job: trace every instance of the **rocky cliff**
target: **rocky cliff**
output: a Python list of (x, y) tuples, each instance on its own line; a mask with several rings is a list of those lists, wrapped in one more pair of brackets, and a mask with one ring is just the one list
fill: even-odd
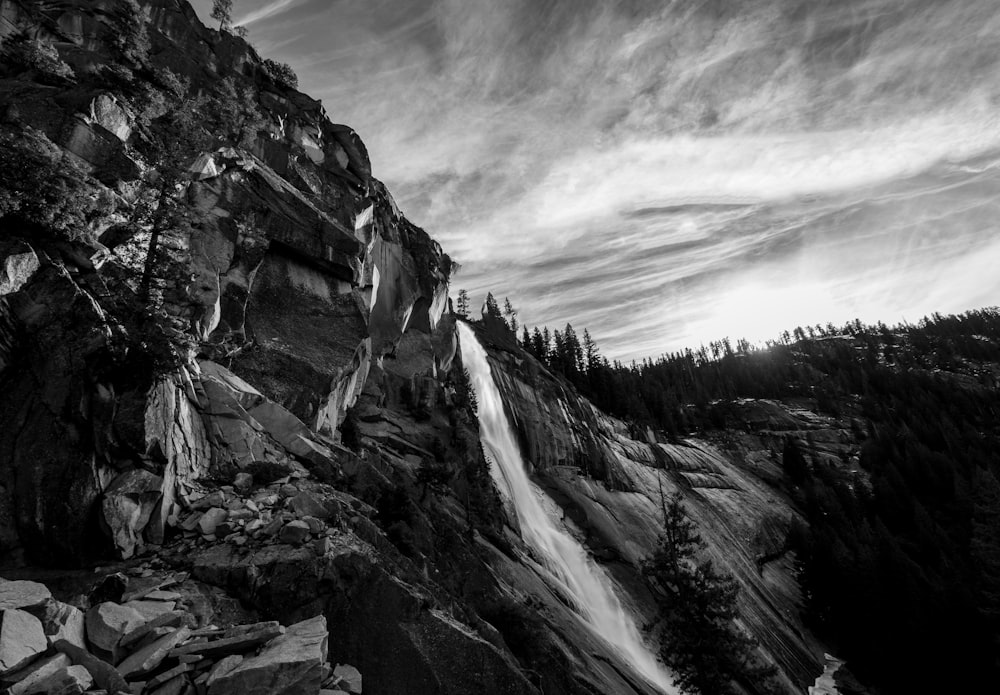
[[(271, 619), (314, 636), (313, 618), (326, 619), (330, 662), (357, 665), (368, 693), (648, 693), (647, 687), (616, 652), (586, 629), (528, 551), (490, 481), (446, 300), (452, 262), (425, 232), (408, 221), (372, 171), (363, 142), (351, 128), (333, 123), (322, 104), (286, 85), (244, 39), (203, 27), (185, 0), (0, 1), (0, 394), (0, 561), (4, 575), (47, 579), (58, 602), (89, 612), (127, 600), (129, 581), (182, 586), (176, 624), (153, 627), (176, 642), (232, 639), (247, 620)], [(775, 403), (747, 404), (749, 433), (728, 440), (663, 443), (602, 414), (501, 335), (485, 333), (497, 379), (536, 476), (565, 510), (569, 522), (625, 588), (632, 610), (649, 616), (652, 595), (636, 569), (658, 538), (661, 492), (682, 490), (716, 561), (740, 579), (743, 622), (781, 672), (782, 689), (798, 692), (821, 671), (821, 649), (797, 620), (797, 584), (783, 543), (794, 512), (775, 484), (774, 448), (789, 432), (850, 450), (841, 426)], [(98, 566), (100, 574), (127, 578), (111, 598), (67, 569)], [(172, 673), (170, 683), (182, 688), (215, 662)], [(121, 669), (125, 654), (103, 653), (88, 633), (79, 643)], [(34, 657), (56, 659), (56, 639), (40, 640)], [(168, 660), (142, 674), (161, 688)], [(278, 654), (282, 641), (269, 642), (241, 648)]]
[[(369, 692), (469, 692), (473, 683), (488, 683), (490, 692), (534, 692), (498, 633), (436, 583), (416, 547), (439, 542), (425, 534), (413, 542), (414, 464), (426, 449), (399, 436), (354, 451), (341, 444), (345, 415), (366, 390), (378, 408), (385, 406), (380, 384), (391, 377), (415, 386), (436, 408), (456, 344), (448, 326), (440, 331), (451, 261), (425, 232), (407, 221), (371, 170), (364, 144), (352, 129), (332, 122), (320, 103), (276, 80), (244, 40), (204, 28), (184, 0), (37, 2), (0, 2), (3, 73), (0, 88), (4, 155), (0, 303), (0, 553), (8, 575), (117, 559), (128, 564), (160, 557), (286, 624), (325, 614), (331, 619), (330, 647), (364, 671)], [(187, 123), (200, 134), (197, 151), (169, 151), (173, 142), (191, 143), (191, 132), (167, 138), (180, 110), (190, 104)], [(448, 434), (437, 454), (443, 457), (457, 431), (440, 408)], [(223, 127), (242, 117), (253, 121), (238, 136)], [(389, 541), (393, 515), (407, 528)]]

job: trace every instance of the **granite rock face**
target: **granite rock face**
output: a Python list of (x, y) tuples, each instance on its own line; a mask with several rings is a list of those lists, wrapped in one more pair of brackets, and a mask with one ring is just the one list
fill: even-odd
[[(183, 223), (162, 229), (151, 277), (151, 317), (133, 304), (146, 231), (123, 233), (148, 184), (142, 145), (147, 126), (140, 116), (146, 92), (111, 87), (93, 76), (96, 66), (119, 59), (110, 40), (117, 24), (102, 2), (26, 3), (4, 1), (0, 42), (22, 30), (52, 43), (77, 75), (65, 98), (53, 98), (60, 90), (34, 80), (34, 73), (8, 72), (9, 89), (0, 91), (0, 111), (17, 112), (8, 126), (53, 157), (70, 156), (89, 175), (79, 193), (103, 202), (72, 243), (53, 243), (30, 228), (10, 224), (0, 250), (0, 368), (7, 395), (0, 406), (0, 488), (11, 517), (0, 516), (0, 552), (29, 548), (35, 561), (66, 565), (105, 553), (109, 542), (124, 557), (162, 539), (165, 523), (185, 493), (178, 486), (207, 474), (231, 476), (256, 463), (293, 460), (335, 471), (337, 463), (330, 451), (346, 412), (358, 399), (371, 365), (393, 350), (409, 331), (431, 332), (445, 308), (451, 262), (434, 241), (402, 216), (385, 187), (373, 177), (364, 145), (350, 128), (331, 123), (319, 102), (273, 82), (253, 48), (238, 38), (204, 28), (184, 0), (148, 0), (149, 60), (203, 90), (226, 74), (256, 100), (261, 129), (238, 147), (218, 141), (191, 165), (177, 202), (187, 211)], [(212, 357), (226, 358), (225, 375), (199, 370)], [(110, 530), (109, 540), (95, 531), (95, 524)]]
[[(479, 331), (489, 350), (491, 368), (537, 482), (549, 492), (585, 539), (592, 552), (626, 586), (639, 586), (635, 571), (656, 546), (662, 522), (660, 495), (682, 494), (686, 509), (707, 544), (704, 556), (736, 579), (741, 588), (740, 619), (778, 669), (782, 686), (793, 692), (809, 685), (822, 670), (824, 647), (803, 625), (799, 613), (801, 598), (793, 559), (786, 552), (788, 530), (798, 513), (781, 486), (780, 454), (786, 437), (792, 437), (812, 456), (826, 457), (837, 462), (859, 450), (847, 424), (793, 406), (769, 401), (743, 402), (744, 430), (673, 442), (660, 441), (651, 431), (639, 431), (598, 411), (567, 384), (523, 351), (495, 339), (490, 331)], [(644, 601), (640, 591), (634, 600)]]

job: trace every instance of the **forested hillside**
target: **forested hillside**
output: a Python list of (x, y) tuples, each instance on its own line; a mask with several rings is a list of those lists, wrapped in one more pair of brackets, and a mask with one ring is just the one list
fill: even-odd
[(588, 333), (582, 342), (570, 325), (560, 331), (523, 329), (521, 344), (607, 412), (674, 437), (754, 426), (740, 415), (744, 399), (774, 399), (824, 413), (847, 423), (861, 444), (859, 460), (834, 463), (805, 453), (789, 438), (782, 457), (788, 491), (807, 522), (794, 525), (788, 543), (797, 552), (809, 623), (838, 649), (862, 679), (890, 692), (968, 692), (1000, 675), (1000, 311), (987, 309), (954, 316), (935, 315), (914, 325), (891, 327), (853, 322), (845, 326), (799, 328), (762, 348), (724, 340), (702, 348), (629, 365), (602, 359)]

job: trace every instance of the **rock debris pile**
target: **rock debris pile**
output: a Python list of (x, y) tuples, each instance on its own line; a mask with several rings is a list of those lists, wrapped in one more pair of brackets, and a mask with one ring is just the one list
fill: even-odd
[(57, 600), (45, 585), (31, 581), (0, 580), (0, 685), (8, 695), (154, 694), (159, 695), (286, 695), (362, 693), (362, 675), (353, 666), (328, 663), (328, 635), (326, 619), (321, 615), (285, 627), (274, 621), (224, 626), (209, 623), (204, 601), (198, 601), (185, 572), (155, 572), (149, 568), (132, 570), (138, 576), (109, 575), (75, 605)]

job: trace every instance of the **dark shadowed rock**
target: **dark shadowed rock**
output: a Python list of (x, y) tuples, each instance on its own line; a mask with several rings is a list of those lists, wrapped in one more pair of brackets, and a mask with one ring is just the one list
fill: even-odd
[(363, 679), (362, 675), (357, 669), (350, 665), (338, 664), (333, 671), (333, 675), (338, 681), (338, 688), (354, 695), (362, 695), (363, 691)]
[(32, 614), (39, 618), (48, 640), (52, 642), (64, 639), (79, 647), (85, 647), (85, 617), (83, 612), (74, 606), (57, 601), (51, 600), (38, 609), (28, 609)]
[(87, 597), (89, 602), (92, 606), (96, 604), (107, 602), (119, 603), (126, 600), (125, 595), (130, 579), (120, 572), (107, 575), (92, 587)]
[(288, 522), (278, 534), (278, 539), (283, 543), (294, 545), (301, 543), (309, 537), (310, 531), (309, 525), (305, 521), (299, 520)]
[(44, 675), (28, 684), (23, 681), (11, 687), (9, 695), (33, 695), (37, 693), (44, 693), (48, 695), (80, 695), (92, 685), (94, 679), (84, 666), (64, 664), (57, 668), (47, 671)]
[[(333, 513), (330, 503), (320, 499), (318, 495), (309, 491), (302, 491), (289, 499), (289, 505), (298, 517), (302, 517), (311, 516), (316, 518), (325, 520), (331, 517)], [(336, 508), (336, 503), (332, 501), (332, 506)]]
[(9, 695), (23, 695), (34, 692), (45, 692), (34, 687), (39, 683), (51, 675), (60, 672), (71, 665), (70, 659), (62, 653), (37, 659), (18, 671), (0, 677), (0, 683), (10, 685)]
[(146, 691), (152, 693), (158, 693), (162, 691), (168, 693), (180, 693), (184, 688), (186, 681), (184, 675), (194, 670), (195, 666), (190, 663), (181, 663), (163, 672), (146, 682)]
[(84, 650), (63, 640), (53, 643), (53, 647), (60, 652), (68, 656), (74, 665), (82, 666), (89, 672), (97, 686), (106, 691), (110, 695), (117, 695), (121, 693), (131, 693), (131, 688), (114, 667)]
[(160, 498), (163, 481), (161, 477), (142, 469), (132, 469), (121, 474), (115, 479), (105, 493), (101, 504), (104, 520), (110, 529), (113, 541), (124, 559), (130, 558), (142, 543), (141, 534), (149, 522), (155, 507)]
[[(88, 438), (80, 439), (80, 430), (103, 432), (111, 417), (95, 366), (113, 359), (114, 336), (109, 318), (89, 293), (79, 286), (64, 269), (51, 266), (40, 269), (21, 291), (7, 298), (7, 306), (20, 334), (21, 345), (11, 369), (5, 371), (4, 398), (0, 399), (0, 483), (13, 492), (15, 532), (28, 554), (34, 561), (56, 564), (78, 561), (94, 554), (101, 545), (101, 536), (91, 511), (102, 490), (94, 473), (94, 450)], [(104, 419), (96, 423), (85, 416), (87, 412)], [(81, 412), (80, 402), (88, 403), (87, 411)]]

